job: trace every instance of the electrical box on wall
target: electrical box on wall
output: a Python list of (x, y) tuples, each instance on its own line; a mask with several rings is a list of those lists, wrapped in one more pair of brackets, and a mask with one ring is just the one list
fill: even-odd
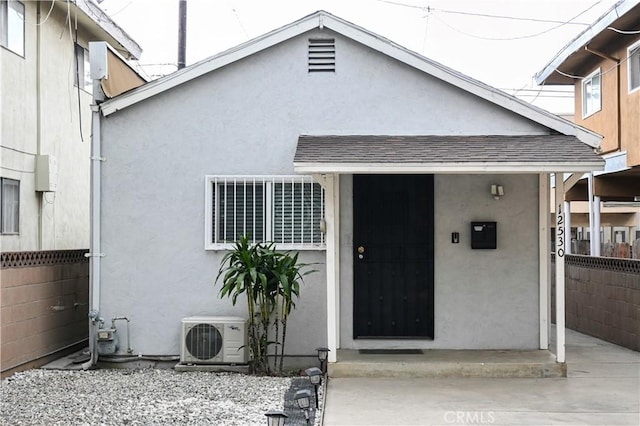
[(51, 155), (37, 155), (35, 159), (35, 190), (39, 192), (54, 192), (57, 188), (57, 162), (55, 157)]
[(497, 222), (481, 222), (471, 222), (471, 249), (497, 249)]

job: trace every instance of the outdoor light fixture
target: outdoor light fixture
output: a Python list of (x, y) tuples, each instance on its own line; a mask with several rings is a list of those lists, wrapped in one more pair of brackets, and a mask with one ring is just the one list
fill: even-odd
[(318, 367), (313, 367), (305, 370), (305, 372), (310, 379), (310, 381), (314, 386), (315, 393), (316, 409), (320, 408), (319, 407), (318, 394), (318, 387), (322, 381), (322, 372)]
[(294, 396), (294, 399), (297, 404), (299, 408), (303, 410), (305, 415), (306, 422), (308, 425), (310, 420), (309, 418), (309, 414), (308, 410), (310, 406), (311, 392), (309, 389), (303, 389), (297, 391)]
[(326, 373), (326, 362), (330, 349), (326, 347), (318, 347), (316, 349), (319, 361), (320, 361), (321, 365), (321, 369), (322, 373)]
[(285, 424), (285, 420), (288, 416), (283, 412), (279, 411), (270, 411), (264, 414), (267, 418), (267, 425), (270, 426), (284, 426)]
[(300, 408), (304, 410), (308, 409), (310, 406), (311, 391), (308, 389), (303, 389), (297, 391), (294, 396), (294, 399), (298, 406)]
[(491, 187), (491, 195), (497, 200), (498, 200), (503, 196), (505, 195), (503, 186), (498, 184), (492, 184)]

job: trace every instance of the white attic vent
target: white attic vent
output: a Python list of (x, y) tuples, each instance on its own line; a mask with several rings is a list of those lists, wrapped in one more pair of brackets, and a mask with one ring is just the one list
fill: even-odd
[(309, 39), (308, 62), (308, 70), (310, 73), (315, 72), (335, 72), (335, 39), (331, 38), (332, 39)]

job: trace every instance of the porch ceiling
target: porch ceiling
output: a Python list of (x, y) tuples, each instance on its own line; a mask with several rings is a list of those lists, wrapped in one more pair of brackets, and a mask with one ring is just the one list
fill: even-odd
[(344, 136), (315, 136), (303, 135), (299, 138), (294, 160), (294, 169), (300, 173), (528, 173), (551, 172), (583, 172), (603, 169), (604, 161), (588, 146), (574, 136), (560, 135), (530, 135), (510, 136), (500, 135), (464, 136), (460, 135), (452, 136), (421, 135), (403, 136), (358, 135)]
[[(601, 197), (601, 201), (608, 201), (631, 202), (636, 200), (636, 197), (640, 196), (640, 167), (637, 166), (626, 170), (613, 173), (602, 174), (594, 177), (594, 195)], [(587, 179), (583, 178), (566, 193), (565, 199), (568, 201), (585, 201), (589, 200)]]

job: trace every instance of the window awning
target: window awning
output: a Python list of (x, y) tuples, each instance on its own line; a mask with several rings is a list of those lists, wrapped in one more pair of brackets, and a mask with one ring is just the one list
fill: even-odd
[(603, 169), (604, 161), (587, 145), (574, 136), (560, 135), (531, 135), (509, 136), (498, 135), (480, 136), (437, 136), (433, 135), (387, 136), (372, 135), (330, 136), (303, 135), (299, 137), (294, 160), (294, 169), (298, 173), (513, 173), (568, 172), (586, 172)]

